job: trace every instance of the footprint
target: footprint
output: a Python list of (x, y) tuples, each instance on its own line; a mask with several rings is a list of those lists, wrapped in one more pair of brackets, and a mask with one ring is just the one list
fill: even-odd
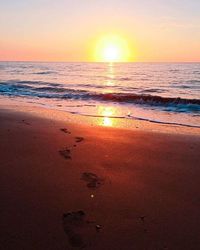
[(148, 216), (140, 216), (139, 219), (143, 222), (145, 222), (145, 218)]
[(23, 123), (27, 125), (30, 125), (30, 123), (29, 123), (23, 119), (22, 122)]
[(76, 142), (78, 143), (84, 140), (84, 138), (82, 137), (75, 137)]
[(65, 149), (59, 150), (60, 155), (64, 157), (66, 159), (71, 159), (71, 150), (67, 148)]
[(87, 182), (87, 187), (93, 189), (99, 188), (100, 186), (104, 184), (104, 180), (103, 179), (98, 177), (96, 174), (89, 172), (84, 172), (82, 175), (81, 179)]
[(91, 240), (93, 240), (95, 235), (97, 232), (94, 225), (94, 222), (87, 221), (85, 212), (81, 210), (78, 210), (80, 211), (64, 213), (62, 218), (63, 222), (63, 226), (64, 230), (68, 237), (69, 244), (74, 247), (76, 247), (80, 249), (85, 247), (91, 244)]
[(69, 132), (67, 128), (61, 128), (60, 130), (65, 133), (70, 134), (71, 134), (70, 130)]

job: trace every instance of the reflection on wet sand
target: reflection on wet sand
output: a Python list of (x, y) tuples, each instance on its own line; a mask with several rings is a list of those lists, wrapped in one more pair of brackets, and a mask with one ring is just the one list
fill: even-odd
[(116, 121), (115, 120), (117, 119), (110, 118), (116, 115), (116, 111), (117, 111), (114, 107), (108, 106), (104, 107), (106, 106), (99, 106), (98, 111), (98, 115), (103, 117), (98, 119), (98, 123), (99, 125), (113, 127), (115, 125)]
[(113, 124), (113, 123), (112, 119), (108, 117), (104, 117), (103, 120), (102, 125), (107, 126), (112, 126)]

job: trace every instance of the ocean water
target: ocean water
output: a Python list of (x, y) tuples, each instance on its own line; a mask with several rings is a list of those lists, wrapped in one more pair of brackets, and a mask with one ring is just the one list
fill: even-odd
[(176, 124), (181, 126), (200, 127), (200, 63), (53, 63), (19, 62), (0, 62), (0, 96), (4, 96), (24, 102), (32, 103), (49, 108), (57, 109), (76, 114), (80, 114), (85, 116), (104, 117), (113, 117), (121, 119), (130, 119), (145, 120), (151, 122), (169, 124)]

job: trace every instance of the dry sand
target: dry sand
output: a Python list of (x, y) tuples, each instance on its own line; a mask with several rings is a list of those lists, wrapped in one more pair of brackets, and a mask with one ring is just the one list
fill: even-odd
[(120, 250), (160, 250), (165, 249), (196, 250), (200, 249), (200, 136), (167, 134), (137, 130), (133, 131), (128, 130), (75, 125), (54, 120), (44, 119), (21, 112), (12, 112), (5, 110), (1, 110), (0, 115), (0, 220), (0, 250), (58, 250), (71, 249)]

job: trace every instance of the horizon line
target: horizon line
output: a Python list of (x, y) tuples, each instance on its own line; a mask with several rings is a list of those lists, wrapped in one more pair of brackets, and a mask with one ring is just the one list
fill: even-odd
[(105, 61), (107, 62), (99, 61), (58, 61), (54, 60), (56, 61), (35, 60), (0, 60), (0, 62), (21, 62), (38, 63), (97, 63), (112, 64), (119, 63), (117, 64), (140, 63), (200, 63), (200, 61), (137, 61), (121, 62), (111, 62)]

